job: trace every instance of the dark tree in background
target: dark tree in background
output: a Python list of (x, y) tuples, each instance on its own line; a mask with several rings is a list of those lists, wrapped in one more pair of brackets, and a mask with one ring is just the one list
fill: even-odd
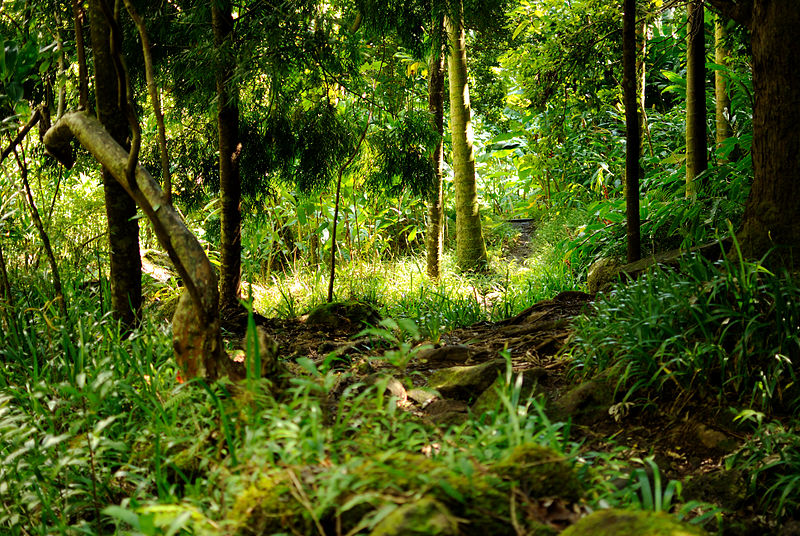
[(626, 150), (625, 189), (627, 224), (627, 259), (629, 263), (640, 259), (641, 251), (639, 201), (639, 193), (641, 138), (637, 92), (636, 53), (636, 0), (623, 0), (623, 84), (626, 119)]
[[(114, 314), (126, 328), (133, 328), (139, 320), (142, 304), (141, 263), (139, 243), (139, 229), (136, 204), (106, 168), (103, 168), (103, 181), (109, 236), (111, 297)], [(126, 119), (120, 106), (119, 80), (112, 53), (112, 44), (118, 54), (121, 38), (118, 31), (112, 32), (112, 27), (116, 24), (107, 17), (114, 12), (114, 6), (107, 0), (89, 0), (88, 5), (95, 76), (95, 97), (97, 116), (103, 126), (120, 145), (127, 147), (128, 128)]]
[(443, 248), (443, 227), (442, 216), (443, 194), (442, 186), (444, 153), (443, 148), (444, 118), (445, 46), (443, 37), (444, 33), (444, 25), (443, 18), (439, 17), (434, 26), (431, 38), (433, 43), (429, 65), (428, 94), (429, 110), (433, 127), (440, 137), (434, 149), (432, 157), (436, 177), (434, 187), (428, 200), (428, 222), (426, 242), (427, 250), (427, 274), (432, 279), (438, 279), (440, 272), (440, 264)]
[(711, 0), (711, 4), (727, 16), (748, 27), (752, 36), (754, 102), (752, 155), (753, 161), (754, 181), (746, 204), (743, 223), (738, 235), (743, 254), (751, 258), (758, 258), (778, 246), (771, 263), (796, 267), (800, 265), (800, 128), (800, 55), (796, 52), (800, 40), (800, 6), (796, 0)]
[(220, 196), (221, 209), (220, 214), (220, 310), (223, 318), (240, 310), (239, 297), (241, 279), (241, 188), (239, 166), (242, 147), (239, 138), (239, 123), (238, 90), (233, 79), (235, 62), (232, 56), (232, 35), (234, 22), (229, 1), (221, 0), (212, 0), (212, 21), (215, 45), (217, 53), (216, 60), (217, 119), (218, 129)]

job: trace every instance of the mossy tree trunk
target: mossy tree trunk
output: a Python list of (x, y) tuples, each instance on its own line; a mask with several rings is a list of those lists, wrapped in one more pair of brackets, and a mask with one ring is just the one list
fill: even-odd
[(639, 188), (641, 137), (639, 114), (639, 104), (637, 96), (637, 84), (636, 57), (637, 53), (636, 38), (636, 0), (624, 0), (623, 7), (623, 84), (626, 121), (626, 175), (625, 187), (627, 226), (627, 263), (639, 260), (641, 253), (639, 200)]
[[(103, 181), (109, 236), (111, 298), (114, 316), (127, 328), (132, 328), (139, 322), (142, 304), (141, 263), (139, 241), (139, 231), (136, 204), (115, 179), (107, 168), (103, 167)], [(89, 0), (88, 5), (95, 76), (95, 100), (98, 119), (114, 140), (122, 146), (127, 148), (128, 127), (126, 119), (119, 105), (118, 92), (118, 78), (111, 51), (111, 28), (104, 12), (114, 13), (114, 6), (108, 4), (108, 0)]]
[[(720, 70), (715, 70), (715, 79), (716, 143), (718, 147), (733, 134), (730, 122), (731, 110), (731, 101), (728, 89), (728, 74)], [(726, 68), (729, 64), (729, 53), (725, 45), (727, 34), (725, 23), (720, 16), (715, 16), (715, 63)]]
[[(430, 278), (436, 280), (440, 275), (440, 267), (443, 248), (443, 226), (442, 217), (443, 195), (442, 183), (443, 163), (444, 100), (444, 80), (445, 72), (444, 65), (445, 49), (440, 39), (434, 41), (431, 54), (428, 83), (429, 95), (429, 110), (433, 127), (440, 136), (433, 153), (432, 157), (435, 173), (435, 184), (428, 201), (428, 226), (426, 239), (427, 253), (427, 273)], [(434, 35), (442, 35), (441, 29), (443, 28), (443, 21), (439, 20)]]
[(220, 200), (221, 204), (220, 219), (221, 230), (220, 241), (220, 309), (224, 317), (236, 316), (242, 310), (239, 301), (241, 278), (241, 188), (239, 170), (239, 164), (242, 147), (239, 138), (238, 90), (233, 80), (235, 60), (232, 48), (232, 36), (234, 21), (231, 10), (231, 3), (227, 0), (212, 0), (212, 23), (215, 43), (217, 64), (215, 69), (216, 79), (220, 185)]
[(450, 104), (450, 123), (453, 153), (453, 162), (455, 193), (456, 225), (456, 253), (459, 267), (463, 270), (486, 270), (488, 263), (486, 249), (481, 226), (475, 171), (471, 110), (467, 74), (467, 63), (462, 1), (457, 0), (445, 20), (450, 44), (448, 59), (448, 69)]
[(688, 17), (687, 25), (686, 126), (686, 198), (693, 198), (696, 194), (695, 177), (706, 170), (708, 165), (707, 152), (706, 102), (705, 97), (705, 43), (704, 8), (702, 3), (692, 0), (687, 6)]

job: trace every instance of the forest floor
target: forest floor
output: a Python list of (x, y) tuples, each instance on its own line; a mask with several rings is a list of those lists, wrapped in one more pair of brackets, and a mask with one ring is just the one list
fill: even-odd
[[(685, 396), (639, 398), (620, 402), (616, 388), (619, 374), (607, 373), (588, 379), (573, 368), (568, 351), (574, 332), (572, 320), (579, 315), (592, 314), (594, 296), (580, 291), (567, 291), (537, 303), (513, 317), (496, 322), (481, 322), (444, 333), (435, 341), (419, 341), (409, 336), (391, 336), (392, 330), (363, 329), (381, 319), (371, 307), (347, 301), (294, 319), (256, 317), (256, 322), (276, 341), (279, 355), (293, 374), (304, 374), (295, 359), (307, 357), (318, 366), (348, 372), (330, 395), (333, 404), (350, 384), (385, 382), (387, 391), (396, 398), (399, 407), (436, 426), (457, 425), (499, 407), (498, 382), (521, 382), (521, 400), (534, 399), (544, 401), (544, 411), (551, 422), (568, 422), (569, 441), (579, 444), (580, 456), (606, 465), (607, 489), (631, 490), (643, 473), (649, 475), (652, 497), (667, 498), (670, 481), (681, 482), (683, 502), (698, 501), (697, 516), (712, 505), (725, 510), (725, 535), (776, 533), (766, 513), (759, 512), (742, 471), (727, 471), (724, 462), (748, 440), (749, 431), (734, 421), (735, 414), (719, 401)], [(508, 261), (522, 264), (532, 253), (530, 243), (536, 228), (531, 220), (509, 222), (519, 234), (507, 242), (503, 254)], [(778, 535), (800, 534), (796, 527), (784, 527)]]
[[(571, 290), (535, 304), (514, 317), (497, 322), (482, 322), (443, 334), (439, 340), (408, 344), (398, 357), (398, 340), (388, 340), (362, 330), (363, 310), (344, 307), (327, 311), (323, 318), (307, 316), (295, 319), (258, 319), (279, 345), (278, 355), (291, 361), (300, 356), (350, 372), (346, 383), (387, 381), (387, 390), (398, 399), (398, 406), (427, 421), (442, 426), (458, 424), (498, 406), (500, 402), (493, 385), (511, 367), (511, 378), (522, 377), (522, 396), (544, 399), (546, 413), (553, 422), (569, 422), (569, 440), (580, 444), (581, 456), (605, 459), (617, 469), (619, 477), (608, 485), (621, 489), (632, 484), (637, 467), (646, 471), (656, 494), (665, 495), (670, 480), (681, 481), (683, 501), (693, 500), (723, 508), (726, 512), (726, 534), (768, 533), (766, 516), (758, 512), (742, 473), (725, 470), (725, 460), (747, 440), (747, 433), (733, 421), (734, 414), (716, 401), (665, 397), (616, 403), (616, 377), (611, 373), (586, 380), (574, 371), (566, 350), (573, 334), (572, 319), (581, 314), (591, 314), (594, 295)], [(530, 254), (529, 241), (534, 229), (530, 221), (514, 224), (521, 234), (507, 246), (506, 257), (520, 263)], [(341, 384), (331, 397), (343, 391), (345, 386)], [(651, 456), (655, 466), (642, 460)]]
[(545, 401), (545, 410), (552, 421), (570, 421), (570, 440), (581, 444), (581, 452), (586, 456), (612, 455), (619, 464), (620, 478), (610, 484), (621, 488), (627, 485), (633, 470), (642, 467), (653, 479), (653, 468), (641, 461), (651, 456), (658, 469), (661, 489), (654, 493), (664, 493), (670, 479), (683, 482), (683, 498), (718, 505), (731, 513), (740, 529), (725, 534), (749, 534), (762, 528), (765, 518), (749, 500), (743, 474), (724, 470), (725, 459), (743, 443), (747, 436), (738, 431), (732, 417), (713, 402), (706, 404), (693, 400), (653, 400), (614, 404), (615, 378), (608, 376), (585, 381), (571, 371), (570, 359), (563, 354), (573, 332), (571, 318), (591, 311), (593, 295), (569, 291), (533, 305), (516, 316), (496, 323), (482, 322), (444, 334), (438, 344), (424, 341), (410, 350), (405, 367), (397, 367), (381, 357), (397, 348), (370, 335), (353, 338), (360, 329), (355, 321), (344, 317), (326, 326), (309, 325), (302, 319), (264, 321), (264, 326), (279, 343), (279, 356), (306, 356), (319, 363), (335, 354), (338, 366), (351, 372), (347, 383), (375, 382), (377, 378), (391, 377), (386, 389), (398, 399), (399, 406), (427, 421), (442, 425), (458, 424), (489, 409), (500, 400), (493, 396), (493, 383), (506, 369), (506, 361), (499, 355), (507, 350), (514, 376), (521, 375), (523, 396), (541, 396)]

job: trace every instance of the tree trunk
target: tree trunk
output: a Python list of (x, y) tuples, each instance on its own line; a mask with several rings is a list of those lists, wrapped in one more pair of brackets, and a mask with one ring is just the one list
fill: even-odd
[[(731, 110), (731, 101), (728, 91), (728, 74), (716, 69), (715, 74), (716, 127), (716, 143), (718, 147), (727, 139), (732, 136), (732, 129), (729, 121)], [(729, 63), (728, 57), (729, 53), (725, 47), (725, 41), (727, 34), (725, 27), (725, 23), (719, 16), (715, 16), (715, 63), (721, 66), (727, 67)]]
[(639, 260), (641, 252), (639, 200), (639, 185), (641, 141), (640, 121), (638, 111), (636, 57), (636, 0), (624, 0), (623, 31), (623, 84), (626, 118), (626, 175), (625, 187), (627, 226), (627, 263)]
[(0, 243), (0, 296), (6, 303), (10, 303), (12, 295), (11, 287), (9, 281), (7, 269), (3, 255), (2, 250), (2, 243)]
[[(427, 274), (433, 280), (437, 280), (440, 275), (440, 266), (443, 249), (443, 232), (442, 217), (443, 195), (442, 180), (443, 168), (444, 78), (444, 58), (445, 50), (438, 38), (434, 44), (430, 60), (428, 85), (429, 91), (429, 110), (433, 127), (440, 136), (433, 153), (432, 157), (435, 174), (435, 183), (428, 202), (428, 229), (426, 234), (427, 258)], [(441, 34), (440, 30), (444, 23), (440, 19), (434, 35)]]
[(65, 296), (64, 296), (58, 264), (52, 249), (51, 243), (33, 196), (28, 179), (28, 169), (23, 156), (21, 159), (15, 150), (15, 154), (20, 172), (22, 184), (22, 192), (27, 203), (31, 218), (42, 242), (43, 247), (51, 269), (52, 274), (55, 297), (58, 302), (58, 308), (64, 323), (68, 325), (69, 321), (68, 309)]
[(224, 318), (236, 317), (242, 310), (239, 300), (241, 277), (241, 188), (239, 170), (239, 161), (242, 148), (239, 139), (239, 126), (238, 91), (232, 80), (233, 74), (234, 59), (231, 55), (231, 45), (233, 26), (230, 1), (212, 0), (212, 24), (217, 55), (216, 76), (217, 108), (221, 210), (220, 215), (221, 234), (220, 239), (220, 309)]
[(81, 109), (88, 110), (89, 106), (88, 89), (88, 77), (83, 34), (83, 28), (84, 12), (81, 0), (72, 0), (72, 5), (74, 20), (75, 42), (77, 55), (78, 67), (79, 97), (79, 105)]
[(707, 169), (707, 140), (705, 86), (705, 43), (704, 10), (703, 4), (695, 1), (687, 4), (688, 19), (687, 24), (687, 71), (686, 112), (686, 198), (693, 198), (696, 194), (696, 188), (695, 177)]
[(464, 27), (463, 22), (463, 4), (457, 0), (453, 9), (454, 13), (445, 19), (450, 43), (450, 52), (448, 59), (451, 129), (455, 194), (456, 222), (456, 252), (458, 264), (461, 270), (486, 270), (488, 263), (487, 255), (481, 226), (475, 172), (471, 110), (467, 77), (467, 64)]
[(776, 246), (780, 247), (771, 259), (772, 264), (800, 267), (800, 128), (800, 58), (796, 48), (800, 38), (800, 12), (796, 0), (756, 0), (753, 5), (752, 20), (753, 83), (755, 96), (752, 151), (754, 180), (745, 209), (743, 225), (738, 235), (743, 252), (748, 258), (759, 258)]
[(636, 67), (637, 75), (637, 93), (639, 110), (641, 147), (640, 154), (644, 154), (645, 150), (645, 141), (648, 144), (650, 156), (654, 158), (654, 152), (650, 132), (646, 108), (647, 52), (647, 46), (652, 34), (650, 27), (652, 16), (651, 12), (652, 6), (650, 1), (638, 6), (637, 15), (637, 30), (636, 34), (637, 42), (637, 63)]
[[(136, 217), (136, 204), (104, 166), (103, 180), (109, 236), (111, 295), (113, 313), (125, 328), (133, 328), (139, 321), (142, 303), (141, 266), (139, 243), (139, 226)], [(127, 122), (118, 102), (118, 79), (111, 54), (110, 29), (101, 3), (108, 0), (89, 0), (88, 4), (95, 71), (95, 96), (98, 119), (117, 143), (125, 147), (128, 131)], [(113, 6), (108, 9), (113, 12)]]

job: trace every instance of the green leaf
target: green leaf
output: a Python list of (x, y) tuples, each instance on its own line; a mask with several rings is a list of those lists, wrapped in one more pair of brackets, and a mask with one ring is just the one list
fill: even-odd
[(111, 517), (119, 521), (121, 521), (129, 525), (136, 530), (141, 530), (139, 517), (136, 513), (132, 511), (117, 505), (112, 505), (103, 509), (102, 513)]

